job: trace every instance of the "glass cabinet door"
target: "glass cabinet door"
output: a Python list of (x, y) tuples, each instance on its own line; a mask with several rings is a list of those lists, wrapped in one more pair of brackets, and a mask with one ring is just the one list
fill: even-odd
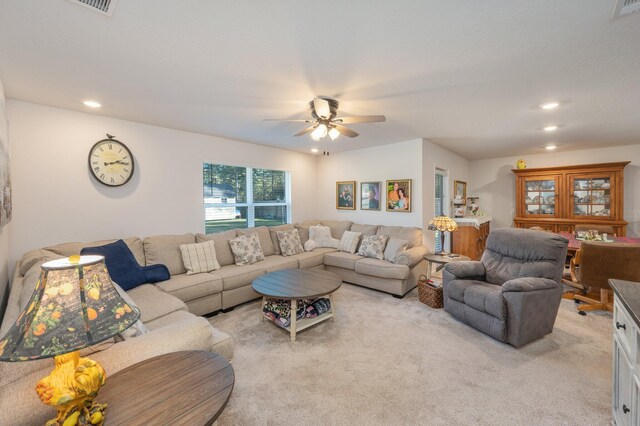
[(611, 203), (611, 192), (613, 184), (611, 175), (604, 175), (590, 176), (585, 175), (581, 176), (571, 176), (570, 186), (572, 191), (570, 214), (575, 218), (582, 218), (586, 217), (599, 218), (612, 218)]
[(524, 179), (524, 214), (528, 217), (555, 217), (557, 212), (558, 190), (558, 177), (533, 177)]

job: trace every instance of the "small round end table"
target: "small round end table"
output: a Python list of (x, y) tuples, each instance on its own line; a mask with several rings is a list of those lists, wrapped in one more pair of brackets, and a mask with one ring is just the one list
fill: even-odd
[(431, 272), (433, 263), (439, 264), (437, 265), (436, 272), (440, 271), (447, 263), (461, 261), (467, 261), (471, 260), (469, 257), (461, 255), (449, 254), (439, 255), (441, 254), (428, 254), (423, 257), (428, 262), (426, 274), (428, 280), (432, 279), (431, 278)]

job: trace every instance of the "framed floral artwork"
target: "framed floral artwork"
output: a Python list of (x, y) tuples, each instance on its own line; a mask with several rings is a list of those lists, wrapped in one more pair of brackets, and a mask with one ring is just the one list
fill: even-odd
[(386, 203), (386, 210), (390, 212), (411, 212), (412, 196), (411, 186), (412, 180), (410, 179), (400, 179), (396, 180), (387, 180), (385, 189), (387, 194)]
[(344, 181), (336, 183), (336, 208), (346, 210), (355, 210), (356, 198), (355, 181)]

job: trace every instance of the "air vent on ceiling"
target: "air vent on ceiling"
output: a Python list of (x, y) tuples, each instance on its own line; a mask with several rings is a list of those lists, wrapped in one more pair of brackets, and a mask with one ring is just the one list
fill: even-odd
[(69, 0), (72, 2), (88, 8), (98, 13), (108, 16), (112, 16), (117, 2), (119, 0)]
[(640, 12), (640, 0), (617, 0), (615, 8), (611, 18), (611, 22), (612, 21), (622, 18), (634, 13)]

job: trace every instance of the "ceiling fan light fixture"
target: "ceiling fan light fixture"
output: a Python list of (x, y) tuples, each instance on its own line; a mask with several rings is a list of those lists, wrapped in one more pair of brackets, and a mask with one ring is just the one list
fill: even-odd
[(328, 131), (328, 134), (332, 141), (334, 141), (340, 136), (340, 132), (334, 127)]
[(328, 132), (327, 126), (324, 124), (319, 124), (315, 130), (311, 133), (311, 137), (315, 140), (317, 141), (322, 138), (326, 136)]

